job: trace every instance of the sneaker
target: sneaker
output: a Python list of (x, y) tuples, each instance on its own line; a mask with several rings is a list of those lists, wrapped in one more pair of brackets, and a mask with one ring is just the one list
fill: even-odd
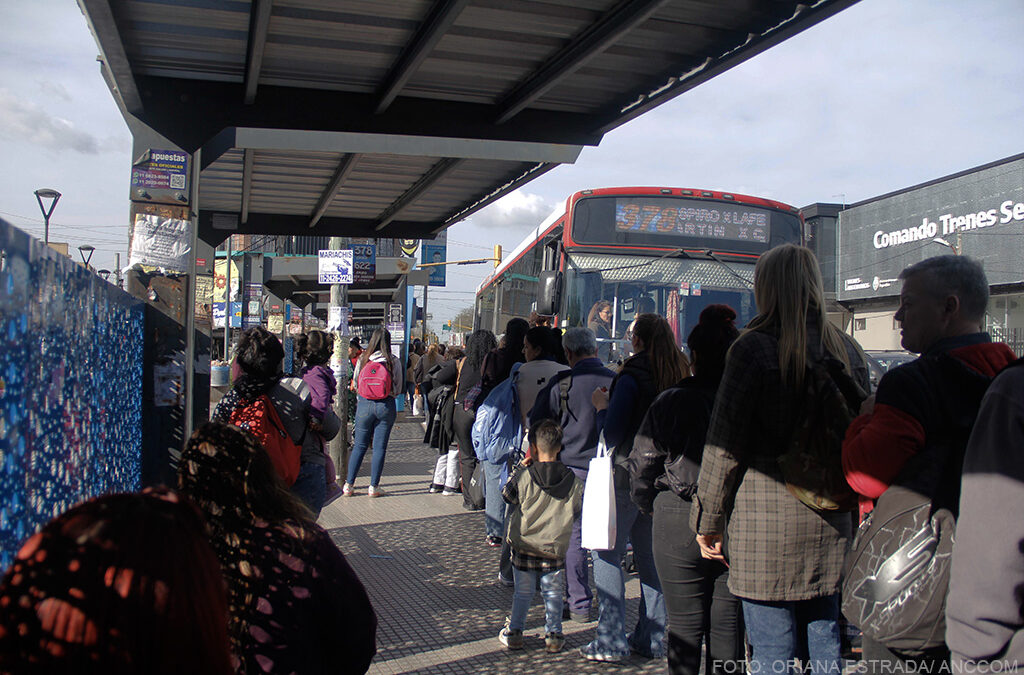
[(500, 547), (502, 542), (500, 537), (493, 535), (487, 535), (485, 539), (486, 543), (489, 547)]
[(546, 651), (549, 653), (555, 653), (559, 652), (564, 648), (565, 640), (563, 633), (547, 633), (545, 636), (545, 641)]
[(498, 583), (503, 586), (510, 587), (514, 587), (515, 583), (513, 579), (508, 579), (499, 572), (497, 579)]
[(522, 649), (524, 645), (522, 630), (515, 630), (510, 628), (510, 617), (506, 617), (505, 626), (499, 631), (498, 640), (504, 646), (511, 650)]
[(601, 650), (594, 641), (580, 648), (580, 653), (582, 657), (590, 661), (607, 662), (620, 662), (626, 659), (628, 652), (618, 652)]
[(383, 489), (370, 485), (367, 492), (368, 496), (373, 498), (382, 496), (384, 494)]
[(343, 496), (352, 496), (354, 493), (354, 487), (350, 484), (347, 481), (342, 488), (342, 492)]
[(442, 486), (436, 484), (432, 484), (429, 489), (428, 492), (432, 494), (442, 493)]
[(447, 488), (445, 488), (442, 493), (443, 496), (453, 496), (461, 494), (459, 491)]

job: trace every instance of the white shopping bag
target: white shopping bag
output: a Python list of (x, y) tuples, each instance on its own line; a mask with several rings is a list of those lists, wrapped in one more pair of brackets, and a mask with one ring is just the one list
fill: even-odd
[(596, 457), (590, 460), (584, 491), (581, 530), (581, 547), (591, 550), (613, 550), (616, 542), (616, 512), (613, 473), (613, 459), (607, 447), (602, 433), (600, 438)]
[(412, 415), (417, 416), (423, 414), (423, 398), (421, 394), (416, 394), (413, 398), (413, 410)]

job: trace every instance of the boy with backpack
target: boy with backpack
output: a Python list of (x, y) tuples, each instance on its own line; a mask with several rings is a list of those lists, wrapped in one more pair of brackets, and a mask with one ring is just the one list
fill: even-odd
[(539, 579), (545, 606), (545, 640), (547, 652), (559, 652), (565, 645), (561, 627), (565, 588), (565, 557), (569, 544), (573, 522), (579, 515), (582, 505), (583, 485), (573, 472), (557, 459), (562, 447), (562, 430), (554, 420), (544, 420), (530, 429), (528, 436), (530, 453), (516, 468), (502, 492), (502, 496), (512, 508), (508, 526), (507, 537), (512, 549), (512, 560), (515, 585), (511, 615), (498, 635), (499, 642), (510, 649), (522, 649), (526, 617)]

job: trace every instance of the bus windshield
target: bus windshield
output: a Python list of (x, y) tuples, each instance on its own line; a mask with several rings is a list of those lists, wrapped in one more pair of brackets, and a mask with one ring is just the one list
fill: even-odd
[(668, 248), (691, 247), (758, 255), (778, 244), (800, 240), (800, 221), (796, 213), (738, 202), (656, 195), (586, 196), (577, 201), (573, 211), (571, 235), (576, 244), (586, 244)]
[(752, 289), (754, 264), (667, 257), (567, 252), (563, 298), (562, 322), (564, 327), (587, 326), (598, 336), (600, 358), (606, 361), (615, 361), (629, 355), (631, 351), (628, 331), (635, 317), (642, 313), (656, 313), (666, 317), (680, 346), (684, 346), (686, 338), (696, 324), (703, 308), (711, 304), (727, 304), (737, 312), (737, 327), (743, 327), (756, 313)]

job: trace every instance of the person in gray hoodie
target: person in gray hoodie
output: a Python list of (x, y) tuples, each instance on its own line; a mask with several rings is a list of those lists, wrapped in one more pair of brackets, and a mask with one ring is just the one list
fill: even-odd
[(1014, 515), (1024, 511), (1024, 367), (1019, 359), (995, 378), (983, 398), (964, 457), (962, 483), (946, 615), (946, 641), (951, 651), (953, 673), (1015, 672), (1024, 668), (1024, 528)]
[(515, 588), (511, 615), (498, 635), (499, 641), (510, 649), (522, 649), (526, 616), (539, 580), (545, 606), (546, 650), (552, 653), (560, 651), (565, 642), (562, 630), (563, 597), (565, 590), (565, 557), (569, 546), (573, 522), (581, 512), (583, 485), (573, 472), (557, 459), (562, 447), (562, 430), (553, 420), (545, 420), (531, 428), (528, 434), (529, 450), (526, 458), (518, 465), (502, 491), (502, 497), (513, 507), (508, 523), (507, 538), (512, 550), (512, 560)]

